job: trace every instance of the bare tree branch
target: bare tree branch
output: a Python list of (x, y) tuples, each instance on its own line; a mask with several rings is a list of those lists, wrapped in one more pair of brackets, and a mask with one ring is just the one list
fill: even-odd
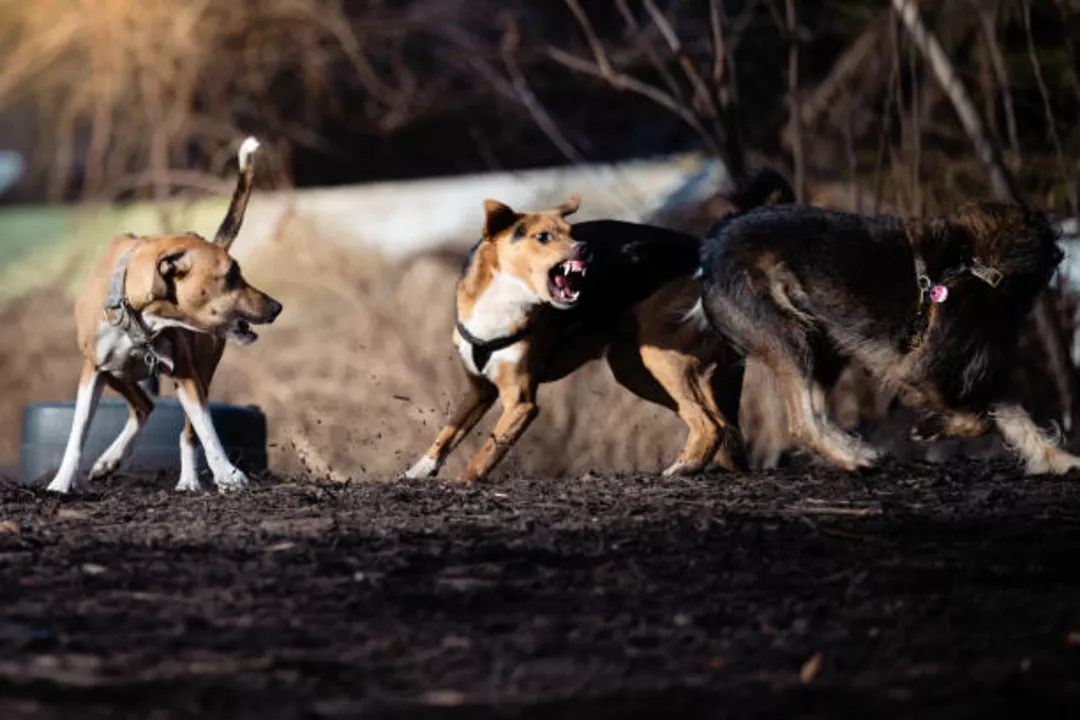
[(786, 0), (786, 24), (789, 46), (788, 75), (788, 89), (789, 121), (791, 129), (796, 201), (800, 203), (805, 202), (806, 192), (805, 162), (799, 92), (799, 54), (795, 0)]
[(578, 0), (564, 0), (574, 15), (585, 36), (594, 58), (594, 63), (581, 59), (563, 50), (550, 46), (546, 50), (550, 58), (570, 69), (597, 77), (604, 80), (617, 90), (633, 92), (648, 98), (681, 118), (698, 134), (709, 153), (722, 157), (721, 149), (713, 136), (702, 123), (697, 115), (688, 108), (674, 96), (654, 86), (615, 70), (604, 47), (587, 15), (582, 9)]
[(628, 0), (616, 0), (616, 6), (622, 16), (628, 34), (632, 36), (633, 43), (645, 56), (664, 82), (672, 96), (684, 103), (683, 89), (655, 50), (642, 31), (628, 5)]
[(998, 151), (988, 134), (983, 123), (953, 65), (946, 55), (936, 37), (929, 32), (921, 20), (915, 0), (892, 0), (892, 5), (904, 24), (910, 36), (926, 60), (941, 86), (949, 97), (958, 116), (990, 178), (991, 187), (997, 197), (1014, 201), (1020, 201), (1011, 176), (1002, 164)]
[(503, 61), (517, 95), (540, 129), (563, 155), (576, 164), (584, 163), (584, 159), (569, 140), (562, 133), (554, 120), (541, 104), (531, 89), (514, 56), (520, 42), (520, 36), (516, 19), (508, 27), (500, 45), (500, 49)]
[(1009, 157), (1011, 168), (1015, 172), (1021, 167), (1021, 153), (1018, 135), (1010, 81), (1007, 68), (1001, 48), (997, 40), (996, 25), (997, 7), (989, 8), (976, 0), (977, 11), (991, 62), (1000, 91), (1006, 124), (1006, 130), (1009, 142)]
[[(884, 189), (883, 184), (884, 180), (885, 158), (887, 154), (891, 155), (891, 144), (890, 140), (892, 117), (894, 106), (896, 85), (895, 78), (899, 70), (899, 61), (895, 44), (892, 44), (892, 68), (886, 88), (886, 99), (880, 126), (874, 173), (874, 192), (873, 213), (876, 214), (880, 212)], [(895, 30), (895, 18), (890, 18), (890, 35)]]
[(1030, 3), (1025, 0), (1023, 4), (1023, 16), (1028, 52), (1037, 86), (1042, 100), (1045, 116), (1048, 136), (1053, 146), (1058, 168), (1066, 185), (1067, 200), (1072, 217), (1080, 219), (1080, 204), (1078, 204), (1076, 186), (1066, 165), (1048, 90), (1044, 80), (1033, 37), (1031, 26)]
[[(719, 87), (724, 80), (725, 60), (725, 49), (723, 35), (723, 20), (720, 0), (709, 0), (709, 6), (710, 24), (713, 53), (713, 62), (712, 79), (715, 86)], [(722, 99), (717, 100), (723, 105)]]

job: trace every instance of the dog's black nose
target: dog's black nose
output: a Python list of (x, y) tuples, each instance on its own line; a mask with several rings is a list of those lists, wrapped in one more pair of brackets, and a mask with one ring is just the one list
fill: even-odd
[(276, 319), (283, 309), (283, 307), (281, 303), (271, 298), (269, 301), (269, 322), (272, 323)]

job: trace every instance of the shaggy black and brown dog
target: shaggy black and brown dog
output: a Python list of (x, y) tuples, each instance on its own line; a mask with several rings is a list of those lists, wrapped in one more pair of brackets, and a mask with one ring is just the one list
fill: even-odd
[(941, 218), (918, 220), (864, 216), (793, 205), (769, 206), (724, 218), (709, 231), (702, 255), (702, 309), (709, 322), (744, 352), (763, 361), (775, 375), (785, 402), (791, 436), (800, 444), (846, 470), (873, 465), (880, 453), (827, 419), (820, 387), (832, 385), (839, 358), (855, 359), (908, 403), (927, 413), (915, 431), (922, 436), (975, 437), (995, 426), (1006, 442), (1025, 460), (1028, 473), (1064, 473), (1080, 466), (1080, 460), (1058, 448), (1010, 396), (1007, 379), (1022, 323), (1064, 256), (1047, 215), (1020, 206), (998, 202), (970, 202)]

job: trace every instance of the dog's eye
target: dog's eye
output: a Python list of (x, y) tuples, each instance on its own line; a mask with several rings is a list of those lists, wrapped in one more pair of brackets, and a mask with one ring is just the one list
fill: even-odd
[(520, 240), (526, 237), (526, 230), (524, 226), (518, 225), (515, 229), (513, 235), (513, 240)]
[(534, 234), (534, 238), (542, 244), (546, 244), (551, 241), (551, 234), (545, 231)]

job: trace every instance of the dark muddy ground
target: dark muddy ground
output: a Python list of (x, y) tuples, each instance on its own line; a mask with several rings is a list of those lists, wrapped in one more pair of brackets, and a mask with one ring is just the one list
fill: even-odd
[(1080, 480), (1021, 478), (1007, 465), (982, 465), (892, 468), (861, 476), (805, 471), (757, 477), (519, 479), (467, 490), (438, 482), (347, 486), (271, 483), (237, 496), (177, 496), (165, 480), (113, 480), (62, 500), (8, 483), (0, 484), (0, 717), (458, 718), (801, 717), (1080, 717)]

